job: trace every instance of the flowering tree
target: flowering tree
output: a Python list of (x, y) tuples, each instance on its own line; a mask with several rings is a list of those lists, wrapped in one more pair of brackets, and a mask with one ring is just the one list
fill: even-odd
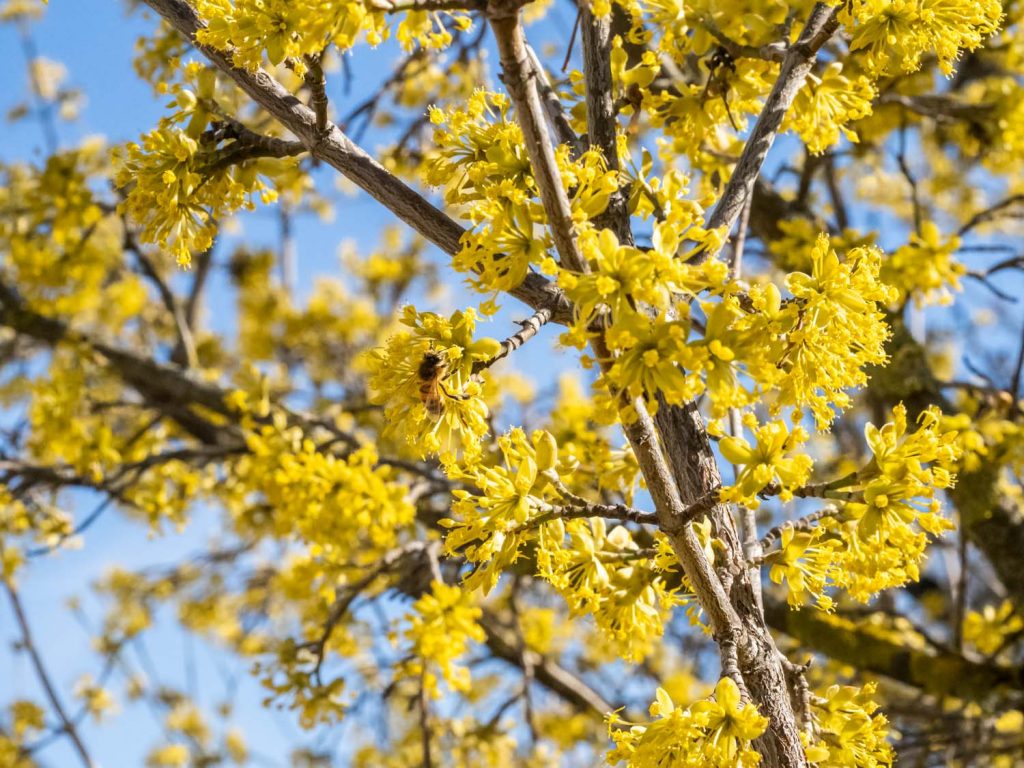
[[(571, 29), (550, 2), (518, 0), (144, 0), (152, 32), (139, 42), (135, 67), (167, 111), (135, 144), (56, 147), (54, 121), (75, 107), (52, 62), (30, 56), (32, 100), (11, 119), (39, 117), (51, 150), (43, 160), (0, 167), (0, 334), (5, 428), (0, 445), (0, 563), (15, 627), (44, 695), (14, 699), (0, 721), (0, 763), (34, 767), (55, 739), (68, 740), (82, 765), (94, 765), (80, 719), (109, 708), (114, 687), (162, 712), (167, 738), (149, 754), (151, 766), (247, 764), (245, 738), (184, 694), (132, 674), (124, 655), (169, 605), (181, 626), (248, 662), (268, 697), (314, 734), (364, 724), (337, 755), (296, 747), (295, 765), (416, 765), (841, 766), (1018, 764), (1024, 745), (1024, 442), (1016, 320), (1003, 316), (1016, 294), (1024, 153), (1024, 9), (1010, 0), (620, 0), (573, 4)], [(164, 533), (203, 510), (217, 516), (220, 540), (199, 556), (169, 568), (111, 571), (95, 586), (110, 607), (95, 635), (100, 670), (69, 694), (53, 681), (25, 610), (27, 580), (111, 507)], [(329, 168), (395, 215), (376, 252), (345, 255), (345, 274), (325, 277), (301, 300), (289, 238), (278, 252), (222, 245), (225, 223), (260, 205), (323, 210)], [(520, 347), (555, 342), (561, 371), (552, 397), (552, 368), (514, 372)], [(38, 0), (7, 0), (0, 14), (30, 41)], [(339, 64), (377, 89), (358, 105), (332, 86)], [(207, 285), (226, 266), (238, 308), (230, 323)], [(431, 289), (462, 279), (476, 299), (453, 312)], [(361, 70), (361, 56), (378, 44), (396, 51), (393, 72)], [(387, 139), (376, 160), (351, 140), (370, 125)]]

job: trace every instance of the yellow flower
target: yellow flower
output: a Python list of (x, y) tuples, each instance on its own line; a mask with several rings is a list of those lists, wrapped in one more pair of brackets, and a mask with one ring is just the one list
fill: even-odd
[(791, 432), (784, 421), (774, 421), (754, 428), (755, 445), (751, 446), (742, 436), (726, 436), (719, 441), (719, 448), (726, 459), (733, 464), (742, 467), (736, 479), (735, 485), (723, 491), (723, 498), (753, 507), (760, 506), (756, 495), (771, 483), (778, 483), (783, 500), (792, 498), (792, 492), (805, 484), (809, 478), (813, 464), (810, 456), (801, 453), (794, 456), (786, 456), (808, 439), (807, 433), (799, 426)]
[[(460, 448), (473, 457), (479, 453), (481, 437), (488, 432), (488, 409), (481, 396), (481, 387), (472, 375), (473, 363), (490, 359), (500, 348), (498, 341), (488, 338), (473, 340), (477, 314), (473, 310), (457, 311), (448, 319), (432, 313), (419, 313), (411, 306), (406, 308), (402, 321), (413, 333), (403, 332), (391, 337), (384, 346), (370, 351), (365, 358), (373, 401), (385, 405), (386, 433), (404, 436), (406, 442), (421, 456), (441, 453), (446, 462), (452, 459)], [(441, 363), (431, 368), (437, 376), (424, 377), (423, 360), (429, 354), (440, 356)]]
[(423, 683), (428, 694), (437, 699), (441, 694), (438, 675), (455, 691), (468, 692), (471, 679), (469, 669), (456, 663), (457, 659), (465, 654), (471, 642), (484, 642), (485, 634), (478, 621), (483, 611), (473, 603), (471, 592), (435, 580), (431, 589), (413, 604), (413, 613), (406, 617), (412, 622), (404, 636), (411, 644), (413, 659), (401, 665), (403, 673), (413, 677), (423, 674)]
[[(610, 764), (626, 763), (629, 768), (687, 768), (701, 766), (709, 768), (748, 768), (760, 763), (760, 756), (751, 746), (751, 741), (766, 731), (768, 719), (759, 714), (753, 705), (741, 703), (738, 685), (730, 678), (722, 678), (716, 686), (713, 698), (697, 702), (687, 709), (677, 707), (664, 689), (659, 688), (650, 709), (650, 714), (658, 719), (647, 725), (625, 723), (615, 714), (609, 715), (609, 734), (617, 746), (606, 755)], [(629, 725), (629, 730), (612, 726)]]
[(1006, 646), (1008, 640), (1024, 630), (1024, 619), (1015, 610), (1013, 603), (1007, 599), (997, 606), (987, 605), (980, 611), (969, 610), (964, 620), (963, 629), (964, 640), (977, 648), (979, 652), (987, 656), (997, 653)]
[(966, 267), (952, 256), (960, 248), (960, 237), (953, 235), (944, 241), (936, 224), (930, 220), (922, 224), (920, 235), (911, 234), (910, 242), (896, 250), (883, 262), (880, 276), (882, 280), (897, 287), (903, 300), (912, 297), (917, 306), (932, 304), (946, 305), (952, 301), (951, 291), (960, 291), (960, 278), (967, 273)]
[(845, 125), (871, 114), (876, 90), (870, 79), (863, 75), (848, 76), (843, 74), (843, 63), (831, 62), (820, 75), (810, 74), (804, 86), (798, 93), (782, 127), (796, 131), (804, 141), (812, 154), (820, 154), (838, 141), (841, 134), (855, 144), (858, 140), (857, 135)]

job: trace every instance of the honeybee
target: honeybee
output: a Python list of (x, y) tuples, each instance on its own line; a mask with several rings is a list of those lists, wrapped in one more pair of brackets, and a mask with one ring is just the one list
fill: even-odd
[(449, 374), (448, 360), (443, 354), (435, 350), (431, 349), (425, 352), (417, 370), (417, 377), (419, 381), (419, 396), (429, 414), (435, 417), (440, 417), (444, 410), (442, 397), (449, 397), (455, 399), (467, 399), (467, 395), (454, 395), (448, 392), (443, 383), (443, 379)]

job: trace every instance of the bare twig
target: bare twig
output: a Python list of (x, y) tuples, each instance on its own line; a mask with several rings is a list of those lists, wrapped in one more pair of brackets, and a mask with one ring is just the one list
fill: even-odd
[(135, 256), (143, 273), (156, 288), (164, 305), (172, 319), (178, 339), (178, 347), (182, 351), (183, 362), (190, 368), (198, 368), (198, 359), (194, 339), (184, 308), (147, 254), (137, 242), (128, 222), (125, 220), (123, 246)]
[(1015, 402), (1019, 398), (1022, 373), (1024, 370), (1024, 331), (1022, 331), (1015, 367), (1009, 390)]
[(532, 47), (527, 46), (527, 51), (536, 77), (535, 82), (544, 106), (559, 143), (568, 144), (572, 150), (572, 155), (577, 158), (584, 150), (583, 142), (573, 129), (566, 115), (561, 102), (550, 82), (545, 71), (542, 63)]
[(766, 551), (777, 541), (781, 538), (783, 531), (787, 528), (791, 528), (795, 531), (800, 532), (811, 530), (817, 522), (826, 517), (834, 517), (838, 514), (834, 508), (826, 507), (793, 521), (787, 521), (770, 529), (759, 542), (762, 551)]
[(1024, 194), (1014, 194), (999, 201), (988, 208), (976, 213), (966, 222), (960, 228), (957, 234), (961, 237), (980, 225), (1000, 216), (1006, 209), (1019, 203), (1024, 202)]
[(522, 327), (520, 331), (504, 340), (501, 345), (500, 351), (491, 358), (474, 364), (472, 373), (477, 373), (493, 365), (506, 357), (536, 335), (540, 330), (551, 318), (551, 311), (543, 307), (527, 319), (519, 322)]
[(93, 762), (73, 722), (69, 716), (46, 668), (36, 645), (18, 593), (13, 584), (5, 578), (2, 582), (6, 591), (21, 634), (21, 645), (28, 653), (37, 677), (42, 688), (61, 724), (62, 729), (69, 739), (82, 764), (88, 768), (92, 768)]

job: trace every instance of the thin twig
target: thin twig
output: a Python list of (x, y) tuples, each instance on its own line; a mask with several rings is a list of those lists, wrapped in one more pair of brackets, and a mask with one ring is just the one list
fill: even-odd
[(559, 143), (570, 145), (573, 157), (579, 157), (585, 149), (583, 142), (573, 129), (564, 111), (562, 103), (548, 78), (541, 61), (531, 46), (526, 46), (535, 75), (535, 82), (544, 106)]
[(963, 236), (978, 226), (991, 220), (994, 218), (998, 218), (999, 214), (1007, 208), (1024, 201), (1024, 194), (1014, 194), (999, 201), (988, 208), (978, 212), (971, 217), (957, 232), (958, 236)]
[(549, 309), (543, 307), (527, 319), (519, 322), (522, 327), (520, 331), (504, 340), (501, 345), (500, 351), (491, 358), (474, 364), (472, 373), (476, 374), (490, 367), (510, 354), (536, 335), (540, 330), (551, 318), (551, 313)]
[(782, 534), (786, 528), (791, 528), (795, 531), (799, 532), (811, 530), (817, 522), (826, 517), (835, 517), (838, 511), (833, 508), (825, 507), (793, 521), (787, 521), (771, 528), (759, 542), (762, 551), (766, 551), (777, 541), (781, 538)]
[(2, 580), (21, 633), (21, 645), (28, 653), (38, 679), (48, 700), (61, 723), (63, 732), (67, 734), (82, 764), (88, 768), (92, 768), (93, 764), (87, 750), (66, 710), (47, 670), (33, 638), (29, 624), (17, 591), (11, 582), (6, 578)]

